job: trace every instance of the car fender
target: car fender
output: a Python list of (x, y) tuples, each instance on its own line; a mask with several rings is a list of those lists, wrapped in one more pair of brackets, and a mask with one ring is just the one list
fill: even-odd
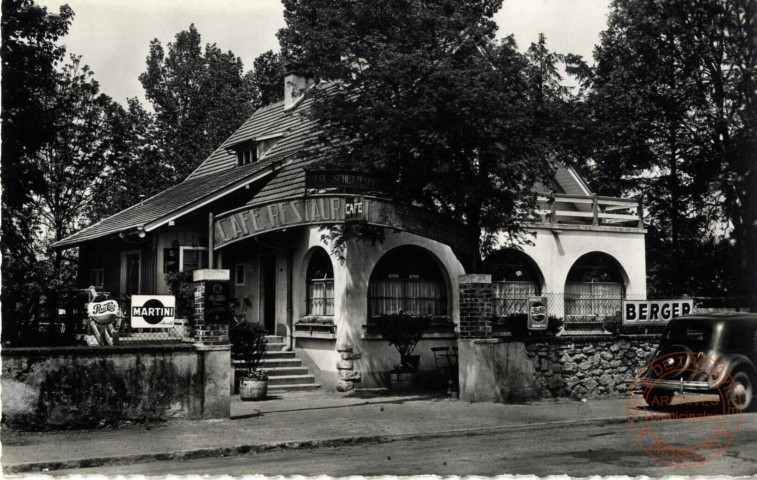
[(752, 360), (745, 355), (734, 353), (725, 355), (718, 360), (717, 363), (723, 366), (723, 373), (719, 375), (715, 382), (718, 386), (727, 380), (728, 376), (732, 376), (735, 372), (744, 371), (754, 380), (757, 380), (757, 368)]

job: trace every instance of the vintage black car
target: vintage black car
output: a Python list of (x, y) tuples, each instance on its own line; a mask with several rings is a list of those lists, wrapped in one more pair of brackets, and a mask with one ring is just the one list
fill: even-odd
[(732, 410), (745, 411), (754, 406), (753, 399), (754, 386), (757, 382), (757, 314), (730, 312), (697, 314), (675, 318), (669, 322), (664, 331), (658, 348), (647, 360), (644, 367), (637, 377), (636, 384), (650, 407), (663, 407), (668, 406), (675, 392), (683, 393), (717, 394)]

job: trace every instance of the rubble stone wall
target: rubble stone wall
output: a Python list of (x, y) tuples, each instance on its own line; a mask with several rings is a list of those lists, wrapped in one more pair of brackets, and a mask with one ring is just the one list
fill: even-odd
[(230, 411), (229, 388), (229, 346), (167, 345), (149, 346), (8, 348), (2, 351), (2, 387), (3, 397), (2, 414), (3, 426), (26, 430), (35, 430), (102, 427), (132, 421), (136, 422), (175, 419), (228, 418)]
[(460, 398), (467, 401), (490, 401), (503, 403), (558, 397), (579, 399), (620, 398), (626, 395), (634, 376), (659, 341), (657, 335), (622, 337), (599, 336), (575, 337), (554, 337), (519, 339), (461, 339), (458, 343), (460, 355)]
[(615, 398), (625, 396), (635, 375), (639, 370), (647, 357), (656, 347), (659, 340), (657, 336), (639, 336), (623, 338), (600, 338), (586, 337), (573, 340), (556, 339), (548, 341), (526, 343), (527, 357), (534, 366), (535, 374), (534, 380), (540, 398), (562, 397), (583, 398)]

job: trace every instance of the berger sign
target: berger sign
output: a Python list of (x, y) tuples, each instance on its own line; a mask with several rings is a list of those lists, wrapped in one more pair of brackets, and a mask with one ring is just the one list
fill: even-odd
[(676, 299), (674, 300), (623, 300), (622, 305), (622, 324), (630, 326), (639, 325), (646, 325), (665, 324), (670, 320), (675, 317), (686, 315), (693, 311), (693, 299)]
[(131, 312), (131, 328), (169, 328), (174, 326), (175, 312), (175, 297), (168, 295), (157, 296), (155, 295), (132, 295)]
[(269, 232), (297, 226), (333, 224), (356, 220), (363, 220), (372, 225), (402, 230), (433, 239), (467, 253), (476, 252), (471, 240), (466, 225), (418, 207), (398, 204), (386, 199), (366, 196), (332, 194), (291, 198), (247, 206), (217, 215), (214, 222), (214, 244), (217, 249), (240, 240)]

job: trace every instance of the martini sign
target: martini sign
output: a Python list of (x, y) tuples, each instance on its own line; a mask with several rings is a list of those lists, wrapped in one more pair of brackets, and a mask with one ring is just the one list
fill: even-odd
[(175, 312), (175, 297), (166, 295), (135, 295), (132, 297), (131, 310), (131, 328), (169, 328), (174, 326)]

